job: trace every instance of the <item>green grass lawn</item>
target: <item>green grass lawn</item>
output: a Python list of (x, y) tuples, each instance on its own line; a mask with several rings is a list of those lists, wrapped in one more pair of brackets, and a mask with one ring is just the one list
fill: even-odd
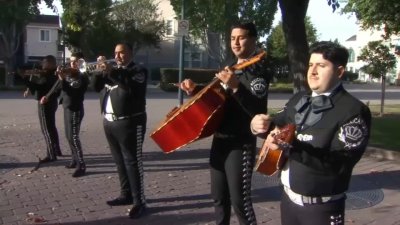
[(371, 134), (369, 145), (372, 146), (379, 147), (400, 152), (400, 105), (388, 105), (384, 107), (384, 116), (380, 117), (379, 115), (380, 109), (380, 105), (369, 105), (373, 115)]

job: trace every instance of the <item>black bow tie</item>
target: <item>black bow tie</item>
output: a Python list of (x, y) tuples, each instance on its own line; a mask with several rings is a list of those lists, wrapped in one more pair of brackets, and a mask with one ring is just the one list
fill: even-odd
[(305, 95), (300, 100), (296, 105), (295, 108), (298, 112), (302, 112), (307, 108), (310, 106), (313, 113), (319, 113), (324, 111), (333, 107), (331, 99), (328, 96), (324, 95), (320, 95), (312, 97)]
[(300, 100), (295, 106), (297, 112), (295, 116), (295, 122), (298, 128), (298, 130), (302, 130), (312, 126), (318, 122), (322, 117), (322, 112), (333, 107), (332, 101), (331, 101), (330, 97), (323, 95), (312, 97), (305, 95)]

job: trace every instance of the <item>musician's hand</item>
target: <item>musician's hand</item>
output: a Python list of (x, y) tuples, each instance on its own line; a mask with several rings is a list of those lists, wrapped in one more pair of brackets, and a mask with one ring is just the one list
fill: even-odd
[(264, 133), (268, 131), (271, 123), (271, 119), (269, 115), (263, 114), (259, 114), (255, 116), (254, 116), (251, 122), (250, 127), (253, 134), (260, 134)]
[(265, 141), (264, 145), (268, 147), (268, 148), (272, 150), (276, 150), (279, 149), (280, 146), (278, 144), (279, 141), (275, 138), (275, 136), (278, 132), (279, 134), (279, 130), (280, 129), (276, 128), (274, 130), (270, 132)]
[(187, 79), (183, 80), (179, 85), (178, 83), (179, 88), (187, 93), (187, 95), (191, 95), (194, 90), (196, 86), (196, 84), (190, 79)]
[(216, 74), (216, 77), (220, 80), (235, 92), (236, 92), (239, 86), (239, 81), (237, 77), (234, 73), (234, 70), (230, 68), (227, 66), (223, 70)]
[(23, 97), (26, 98), (29, 94), (29, 89), (27, 88), (23, 93)]
[(47, 103), (48, 101), (47, 97), (45, 96), (43, 96), (40, 100), (40, 104), (43, 105)]
[(96, 69), (99, 70), (103, 71), (108, 72), (111, 70), (111, 66), (106, 62), (106, 57), (104, 56), (100, 56), (97, 58), (97, 62)]
[(56, 73), (58, 77), (58, 79), (62, 80), (63, 79), (65, 78), (65, 74), (61, 66), (58, 66), (56, 72)]

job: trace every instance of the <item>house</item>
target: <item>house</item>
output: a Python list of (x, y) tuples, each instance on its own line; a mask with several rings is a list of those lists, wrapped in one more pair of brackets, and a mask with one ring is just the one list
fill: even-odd
[(60, 25), (59, 16), (55, 15), (38, 15), (33, 18), (26, 26), (24, 37), (23, 50), (24, 60), (23, 64), (32, 64), (40, 62), (44, 56), (49, 55), (53, 55), (58, 59), (58, 64), (62, 64), (64, 57), (63, 58), (64, 52), (60, 44), (60, 40), (61, 32)]
[[(146, 66), (147, 67), (156, 69), (165, 67), (172, 68), (179, 68), (180, 42), (181, 37), (176, 35), (178, 30), (178, 19), (169, 0), (158, 0), (158, 11), (167, 26), (167, 30), (164, 38), (161, 42), (159, 48), (143, 48), (138, 51), (135, 56), (135, 61)], [(184, 68), (216, 68), (219, 64), (210, 59), (204, 47), (198, 42), (186, 39), (186, 42), (184, 50)], [(190, 27), (190, 20), (189, 25)]]
[[(369, 74), (366, 74), (360, 71), (360, 68), (366, 64), (364, 62), (357, 59), (360, 54), (362, 49), (371, 41), (383, 40), (382, 35), (384, 34), (383, 31), (371, 30), (372, 29), (364, 30), (360, 28), (357, 33), (346, 40), (343, 44), (349, 51), (349, 59), (346, 70), (360, 74), (359, 75), (358, 80), (365, 82), (380, 82), (377, 78), (373, 79)], [(388, 83), (394, 84), (399, 77), (400, 71), (400, 55), (396, 53), (396, 49), (400, 49), (400, 36), (393, 35), (388, 39), (383, 42), (391, 49), (392, 53), (396, 55), (397, 63), (396, 68), (388, 73), (386, 77)]]

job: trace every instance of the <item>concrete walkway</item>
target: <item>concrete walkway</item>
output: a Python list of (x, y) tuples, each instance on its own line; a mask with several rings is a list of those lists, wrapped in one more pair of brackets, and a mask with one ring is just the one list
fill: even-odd
[[(87, 175), (79, 178), (71, 178), (72, 171), (63, 167), (70, 158), (70, 151), (64, 137), (64, 130), (61, 107), (57, 113), (57, 124), (64, 156), (57, 161), (41, 167), (38, 171), (30, 172), (37, 162), (37, 158), (45, 155), (45, 147), (37, 120), (36, 103), (33, 99), (23, 99), (20, 92), (0, 92), (0, 223), (5, 225), (24, 224), (55, 224), (70, 225), (74, 224), (97, 225), (113, 224), (117, 225), (130, 224), (153, 225), (214, 224), (213, 206), (210, 196), (208, 158), (210, 139), (201, 140), (171, 154), (164, 154), (148, 136), (164, 117), (169, 110), (177, 104), (176, 93), (166, 93), (150, 88), (148, 96), (148, 127), (144, 144), (145, 191), (149, 208), (146, 215), (138, 220), (131, 220), (127, 218), (129, 206), (110, 207), (104, 202), (119, 195), (119, 184), (115, 166), (112, 160), (103, 131), (97, 94), (88, 92), (85, 104), (85, 117), (82, 125), (81, 138), (84, 149), (84, 154), (87, 164)], [(400, 225), (400, 165), (396, 157), (388, 161), (386, 151), (375, 149), (374, 154), (379, 155), (384, 159), (369, 156), (370, 150), (355, 168), (347, 201), (346, 224), (363, 225)], [(279, 201), (281, 192), (278, 177), (265, 177), (255, 172), (253, 179), (253, 198), (258, 224), (280, 225)], [(234, 213), (230, 224), (238, 224)]]

